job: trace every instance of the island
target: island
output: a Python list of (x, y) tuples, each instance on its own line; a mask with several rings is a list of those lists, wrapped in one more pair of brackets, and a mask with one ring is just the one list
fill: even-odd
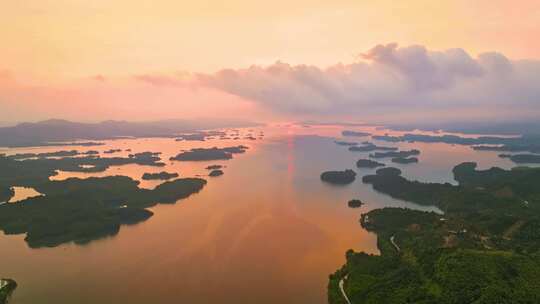
[(185, 134), (180, 136), (175, 140), (178, 141), (205, 141), (207, 135), (203, 133), (196, 133), (192, 134)]
[(342, 130), (342, 136), (355, 137), (364, 137), (372, 135), (370, 133), (355, 131), (348, 130), (344, 130), (343, 132)]
[(210, 165), (205, 168), (207, 170), (214, 170), (221, 169), (224, 167), (221, 165)]
[(352, 183), (355, 179), (356, 178), (356, 174), (353, 170), (349, 169), (342, 171), (327, 171), (322, 173), (320, 177), (322, 181), (333, 184), (341, 184), (343, 185)]
[(35, 153), (20, 153), (8, 156), (10, 157), (10, 158), (19, 160), (33, 158), (39, 158), (60, 157), (68, 157), (73, 156), (82, 155), (83, 153), (76, 150), (64, 150), (60, 151), (53, 152)]
[(236, 146), (221, 148), (214, 147), (212, 148), (196, 148), (186, 151), (180, 153), (174, 157), (171, 157), (170, 160), (177, 161), (198, 161), (221, 160), (228, 160), (233, 158), (233, 154), (243, 153), (249, 148), (241, 145), (240, 146)]
[(376, 152), (369, 155), (370, 158), (406, 158), (412, 156), (419, 155), (420, 151), (416, 149), (411, 149), (413, 150), (403, 151), (396, 151), (380, 152)]
[(400, 164), (406, 164), (417, 163), (419, 162), (418, 158), (414, 157), (396, 157), (391, 159), (392, 162)]
[(378, 146), (372, 143), (368, 142), (364, 142), (363, 141), (362, 146), (353, 146), (349, 147), (349, 151), (356, 152), (363, 152), (382, 151), (397, 151), (398, 149), (399, 148), (395, 147)]
[(357, 199), (353, 199), (348, 201), (348, 206), (351, 208), (358, 208), (362, 206), (363, 204), (363, 202), (361, 200)]
[(540, 153), (540, 142), (538, 143), (517, 143), (513, 144), (495, 145), (479, 145), (471, 147), (475, 150), (482, 151), (492, 151), (515, 152), (523, 152)]
[(359, 144), (355, 142), (339, 141), (334, 141), (337, 145), (344, 146), (355, 146)]
[(0, 304), (7, 304), (11, 295), (13, 292), (17, 287), (17, 283), (13, 279), (9, 279), (4, 278), (0, 279)]
[[(103, 237), (117, 234), (121, 226), (136, 223), (147, 219), (153, 215), (147, 208), (159, 203), (173, 203), (199, 191), (205, 186), (206, 180), (198, 178), (183, 178), (165, 182), (152, 190), (139, 188), (139, 182), (124, 176), (95, 177), (83, 179), (73, 178), (57, 181), (50, 180), (57, 170), (87, 172), (101, 172), (111, 165), (134, 163), (152, 165), (158, 165), (159, 158), (152, 152), (135, 154), (127, 158), (72, 157), (57, 159), (39, 159), (17, 160), (4, 156), (0, 156), (0, 188), (3, 193), (16, 186), (33, 188), (44, 195), (26, 199), (14, 204), (0, 204), (0, 229), (6, 234), (26, 234), (25, 240), (30, 247), (51, 247), (70, 242), (81, 244)], [(79, 165), (93, 165), (94, 167), (84, 168)]]
[(515, 154), (510, 156), (509, 155), (509, 159), (515, 163), (524, 164), (522, 163), (535, 164), (540, 163), (540, 154)]
[(163, 172), (155, 173), (144, 173), (142, 177), (143, 180), (167, 180), (178, 177), (180, 175), (177, 173), (169, 173), (165, 171), (161, 171)]
[(209, 174), (210, 177), (215, 177), (223, 175), (225, 173), (221, 170), (217, 169), (216, 170), (212, 170)]
[(445, 213), (429, 212), (400, 208), (387, 208), (371, 210), (361, 216), (360, 223), (367, 230), (377, 234), (380, 256), (349, 250), (346, 254), (346, 264), (330, 276), (328, 287), (328, 300), (330, 304), (361, 303), (524, 303), (540, 298), (540, 289), (530, 287), (540, 284), (540, 215), (540, 187), (540, 169), (526, 168), (507, 170), (496, 168), (477, 170), (477, 164), (471, 162), (454, 166), (453, 173), (458, 185), (412, 181), (402, 177), (399, 168), (385, 168), (377, 170), (376, 174), (365, 176), (363, 182), (372, 185), (374, 189), (395, 198), (426, 206), (436, 206)]
[(416, 142), (439, 143), (470, 145), (473, 149), (483, 151), (523, 152), (540, 153), (540, 136), (535, 134), (523, 135), (519, 137), (504, 137), (492, 136), (466, 137), (455, 135), (436, 135), (414, 134), (409, 133), (402, 136), (376, 135), (372, 136), (373, 139), (391, 142)]
[(111, 154), (115, 153), (122, 152), (122, 149), (109, 149), (111, 150), (107, 150), (102, 153), (106, 154)]
[(356, 162), (356, 166), (359, 168), (371, 168), (371, 169), (379, 167), (384, 167), (385, 165), (386, 164), (382, 163), (368, 159), (360, 159)]

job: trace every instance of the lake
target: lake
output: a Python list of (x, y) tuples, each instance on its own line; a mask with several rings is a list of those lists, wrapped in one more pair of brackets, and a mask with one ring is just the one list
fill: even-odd
[[(89, 147), (49, 147), (14, 149), (1, 149), (0, 153), (49, 152), (64, 150), (98, 150), (103, 157), (148, 151), (159, 152), (167, 165), (161, 168), (135, 165), (115, 166), (102, 173), (59, 172), (54, 178), (125, 175), (141, 181), (140, 187), (152, 188), (163, 181), (142, 181), (141, 176), (146, 172), (177, 172), (182, 177), (207, 175), (206, 166), (213, 164), (225, 165), (223, 177), (205, 177), (209, 183), (201, 192), (173, 205), (157, 205), (151, 209), (155, 215), (143, 223), (123, 227), (116, 236), (93, 241), (86, 245), (65, 244), (54, 248), (30, 249), (24, 241), (24, 235), (0, 236), (0, 276), (14, 278), (19, 285), (12, 298), (11, 304), (60, 303), (308, 303), (325, 304), (328, 275), (344, 264), (344, 254), (349, 249), (377, 254), (376, 236), (362, 229), (359, 223), (360, 213), (386, 206), (401, 206), (425, 210), (436, 210), (396, 200), (376, 192), (361, 182), (361, 175), (373, 173), (373, 169), (356, 169), (355, 162), (369, 153), (348, 152), (347, 147), (334, 144), (335, 139), (362, 142), (369, 138), (341, 137), (341, 131), (347, 129), (382, 134), (398, 135), (402, 133), (373, 127), (309, 126), (294, 124), (277, 124), (264, 127), (240, 130), (241, 135), (264, 133), (264, 138), (255, 140), (236, 140), (176, 141), (172, 138), (130, 139), (107, 140), (105, 146)], [(507, 169), (515, 166), (511, 161), (497, 157), (498, 152), (476, 151), (467, 146), (432, 143), (393, 143), (372, 141), (381, 145), (421, 150), (419, 164), (397, 165), (406, 177), (426, 181), (455, 183), (450, 169), (463, 161), (477, 161), (481, 170), (496, 165)], [(222, 146), (247, 145), (249, 150), (227, 161), (171, 162), (168, 158), (188, 148)], [(341, 170), (353, 167), (359, 175), (354, 183), (346, 186), (333, 186), (320, 181), (320, 172), (327, 170)], [(367, 204), (357, 209), (348, 208), (347, 201), (354, 198), (360, 199)], [(110, 149), (132, 150), (106, 154), (102, 152)]]

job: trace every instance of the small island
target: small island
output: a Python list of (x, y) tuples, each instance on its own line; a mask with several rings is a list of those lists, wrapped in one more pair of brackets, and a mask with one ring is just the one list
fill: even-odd
[(170, 160), (183, 161), (197, 161), (220, 160), (228, 160), (233, 158), (233, 154), (243, 153), (247, 150), (247, 146), (232, 146), (234, 147), (216, 148), (218, 147), (208, 148), (197, 148), (187, 151), (180, 153), (174, 157), (171, 157)]
[[(385, 167), (387, 168), (382, 168), (377, 170), (376, 173), (377, 176), (398, 176), (402, 174), (402, 172), (400, 169), (392, 167)], [(363, 178), (364, 180), (370, 177), (369, 175)]]
[(210, 177), (215, 177), (223, 175), (225, 173), (221, 170), (217, 169), (216, 170), (212, 170), (209, 174)]
[(356, 164), (358, 168), (371, 168), (371, 169), (379, 167), (384, 167), (385, 165), (386, 164), (382, 163), (368, 159), (359, 159)]
[(535, 164), (540, 163), (540, 154), (515, 154), (517, 155), (512, 155), (508, 158), (515, 163), (522, 164), (522, 163)]
[(175, 140), (177, 141), (205, 141), (206, 137), (206, 134), (202, 133), (196, 133), (194, 134), (186, 134), (182, 135)]
[(180, 175), (177, 173), (170, 173), (163, 171), (162, 172), (156, 173), (144, 173), (142, 177), (143, 180), (167, 180), (178, 177)]
[(362, 142), (362, 146), (353, 146), (349, 147), (349, 151), (354, 152), (363, 152), (382, 151), (396, 151), (399, 149), (396, 147), (378, 146), (372, 143), (368, 142), (364, 142), (363, 144)]
[(102, 153), (106, 154), (111, 154), (115, 153), (122, 152), (122, 149), (109, 149), (111, 150), (107, 150)]
[(336, 140), (335, 142), (334, 140), (335, 144), (342, 146), (355, 146), (359, 144), (355, 142), (339, 141)]
[(343, 132), (342, 130), (342, 136), (357, 137), (364, 137), (372, 135), (370, 133), (355, 131), (348, 130), (344, 130)]
[(393, 163), (404, 164), (418, 163), (418, 158), (414, 157), (408, 157), (410, 158), (404, 157), (394, 157), (396, 158), (392, 158), (391, 160)]
[(353, 170), (349, 169), (342, 171), (327, 171), (322, 173), (320, 177), (322, 181), (333, 184), (341, 184), (343, 185), (352, 183), (355, 179), (356, 178), (356, 174)]
[(14, 290), (17, 288), (17, 284), (14, 280), (10, 279), (9, 279), (4, 278), (0, 279), (0, 304), (7, 304), (10, 297)]
[(214, 170), (221, 169), (224, 167), (221, 165), (210, 165), (205, 168), (207, 170)]
[(361, 200), (357, 199), (353, 199), (348, 201), (348, 206), (351, 208), (358, 208), (362, 206), (363, 204), (363, 202)]
[(395, 151), (381, 152), (377, 152), (370, 154), (370, 158), (406, 158), (412, 156), (419, 155), (420, 151), (416, 149), (411, 149), (413, 150), (403, 151)]

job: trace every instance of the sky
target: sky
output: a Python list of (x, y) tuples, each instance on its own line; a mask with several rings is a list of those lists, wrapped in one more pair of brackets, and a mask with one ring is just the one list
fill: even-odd
[(463, 116), (469, 119), (489, 119), (503, 115), (518, 118), (537, 115), (540, 110), (536, 85), (539, 81), (540, 41), (540, 5), (539, 1), (464, 0), (442, 1), (328, 1), (324, 0), (270, 1), (231, 0), (227, 1), (119, 0), (24, 0), (3, 2), (0, 12), (0, 105), (0, 121), (31, 121), (54, 117), (81, 120), (125, 119), (136, 120), (213, 116), (248, 117), (260, 120), (289, 119), (344, 119), (357, 121), (432, 118), (445, 120)]

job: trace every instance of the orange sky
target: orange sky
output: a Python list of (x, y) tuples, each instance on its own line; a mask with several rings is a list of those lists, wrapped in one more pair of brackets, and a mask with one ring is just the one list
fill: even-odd
[(353, 60), (355, 55), (379, 43), (397, 42), (402, 45), (421, 44), (433, 49), (461, 47), (473, 54), (485, 51), (498, 51), (513, 59), (540, 58), (540, 41), (533, 37), (540, 37), (540, 5), (539, 1), (463, 0), (439, 1), (426, 0), (406, 1), (385, 0), (379, 1), (276, 0), (271, 1), (233, 0), (225, 1), (133, 0), (27, 0), (23, 1), (4, 1), (0, 11), (1, 67), (22, 74), (48, 78), (81, 77), (98, 74), (125, 74), (182, 70), (209, 72), (226, 67), (239, 67), (257, 63), (272, 63), (277, 60), (293, 63), (306, 63), (326, 65)]
[(379, 43), (397, 42), (401, 45), (420, 44), (432, 49), (463, 48), (473, 55), (486, 51), (498, 51), (513, 59), (540, 58), (540, 5), (539, 1), (465, 0), (438, 1), (428, 0), (410, 0), (406, 1), (384, 0), (377, 1), (349, 0), (282, 0), (264, 1), (242, 0), (215, 1), (147, 0), (26, 0), (22, 1), (3, 1), (0, 11), (0, 72), (5, 70), (22, 82), (46, 87), (102, 75), (106, 77), (126, 77), (149, 73), (170, 73), (179, 71), (211, 72), (224, 68), (237, 68), (257, 64), (269, 64), (279, 60), (293, 64), (306, 63), (322, 66), (354, 61), (359, 54)]

